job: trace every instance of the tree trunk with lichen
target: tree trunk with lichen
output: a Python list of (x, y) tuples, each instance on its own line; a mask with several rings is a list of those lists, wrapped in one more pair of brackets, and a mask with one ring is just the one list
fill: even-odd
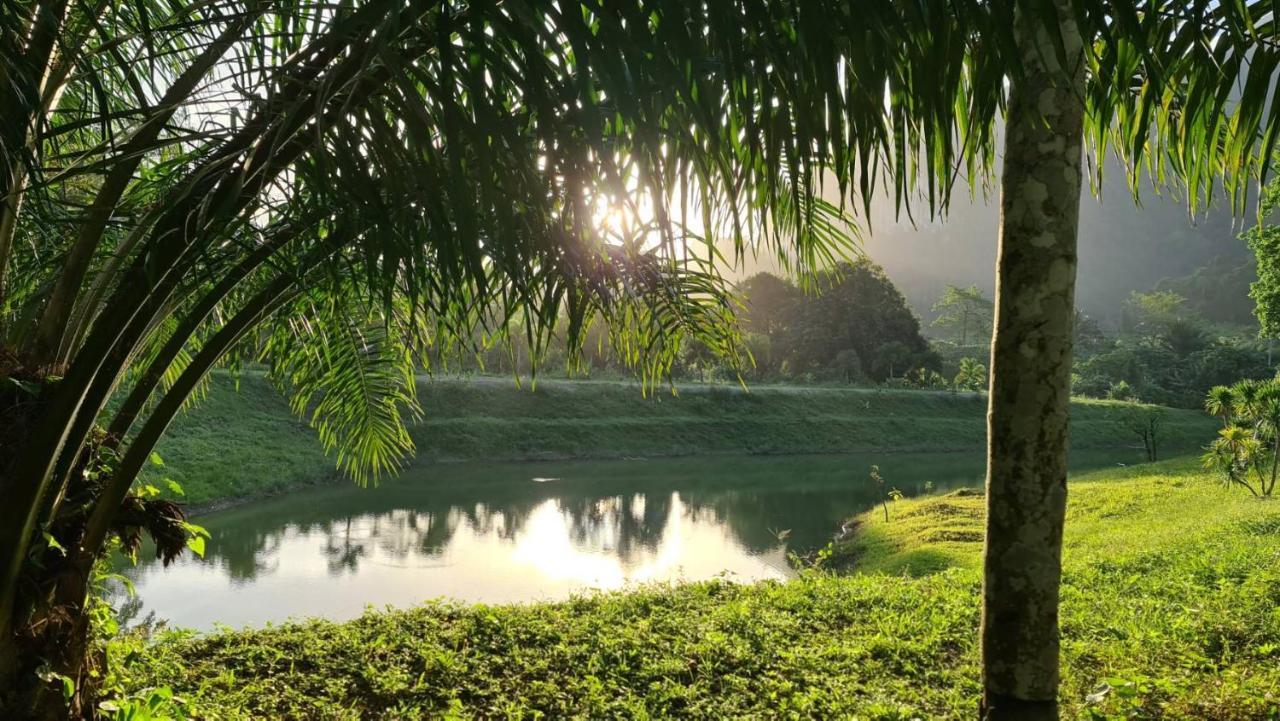
[(981, 634), (983, 677), (982, 717), (990, 721), (1056, 719), (1059, 657), (1058, 613), (1062, 539), (1066, 502), (1068, 417), (1079, 204), (1082, 180), (1083, 71), (1080, 34), (1071, 16), (1069, 0), (1054, 0), (1060, 20), (1061, 47), (1037, 13), (1018, 13), (1014, 30), (1023, 59), (1022, 74), (1012, 80), (1005, 129), (995, 328), (992, 349), (988, 425), (987, 521)]

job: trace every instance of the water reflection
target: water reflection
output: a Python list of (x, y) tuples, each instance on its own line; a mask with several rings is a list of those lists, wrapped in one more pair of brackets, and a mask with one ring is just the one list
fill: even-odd
[(504, 602), (556, 598), (587, 588), (615, 589), (630, 583), (727, 576), (745, 580), (790, 577), (787, 551), (807, 551), (825, 544), (844, 518), (877, 502), (877, 489), (866, 479), (867, 466), (877, 461), (889, 485), (908, 495), (978, 482), (982, 459), (968, 455), (935, 454), (876, 459), (858, 456), (715, 458), (637, 461), (429, 466), (372, 490), (339, 485), (305, 491), (199, 519), (211, 532), (205, 559), (188, 558), (167, 569), (148, 561), (129, 571), (139, 592), (136, 614), (154, 613), (176, 625), (208, 628), (218, 622), (238, 626), (312, 615), (338, 619), (358, 615), (366, 605), (409, 605), (440, 596), (469, 601)]

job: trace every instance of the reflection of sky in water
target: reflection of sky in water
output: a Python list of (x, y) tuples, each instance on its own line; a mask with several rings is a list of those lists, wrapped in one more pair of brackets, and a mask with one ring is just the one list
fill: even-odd
[(644, 520), (645, 496), (598, 499), (584, 523), (551, 498), (538, 503), (511, 536), (502, 513), (483, 514), (486, 524), (459, 523), (442, 549), (415, 545), (421, 526), (433, 520), (403, 509), (304, 530), (292, 525), (261, 553), (254, 577), (233, 579), (212, 555), (209, 561), (187, 558), (166, 569), (150, 563), (132, 572), (143, 607), (176, 626), (212, 627), (211, 619), (233, 626), (257, 625), (294, 616), (320, 616), (339, 620), (359, 615), (366, 606), (407, 606), (435, 597), (482, 602), (509, 602), (561, 598), (586, 589), (617, 589), (633, 583), (704, 579), (722, 575), (741, 580), (781, 579), (793, 576), (781, 547), (754, 554), (735, 540), (730, 529), (705, 514), (692, 514), (673, 491), (666, 516), (653, 544), (633, 542), (621, 530)]
[[(136, 582), (138, 600), (125, 603), (138, 621), (150, 612), (174, 625), (208, 629), (218, 622), (237, 627), (308, 616), (342, 619), (358, 616), (367, 606), (410, 606), (432, 598), (494, 603), (563, 599), (578, 590), (623, 588), (629, 584), (726, 577), (738, 580), (781, 579), (794, 575), (785, 560), (788, 549), (804, 552), (822, 547), (848, 516), (878, 504), (885, 493), (866, 478), (869, 464), (878, 464), (888, 486), (907, 495), (981, 483), (982, 456), (978, 453), (858, 456), (716, 457), (637, 461), (433, 465), (409, 469), (401, 478), (367, 490), (340, 484), (304, 490), (196, 519), (211, 532), (205, 560), (186, 556), (166, 570), (151, 559), (125, 572)], [(1117, 458), (1074, 453), (1071, 461), (1080, 467), (1114, 462)], [(778, 539), (787, 530), (785, 547)]]

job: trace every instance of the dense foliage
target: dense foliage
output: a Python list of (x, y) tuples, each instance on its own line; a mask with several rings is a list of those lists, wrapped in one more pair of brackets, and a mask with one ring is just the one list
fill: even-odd
[[(1238, 211), (1280, 134), (1280, 111), (1266, 103), (1280, 54), (1264, 40), (1280, 33), (1267, 3), (1023, 3), (952, 0), (943, 4), (756, 1), (502, 3), (326, 2), (3, 0), (0, 4), (0, 84), (10, 91), (0, 113), (0, 460), (0, 705), (47, 715), (63, 710), (46, 664), (70, 680), (72, 713), (80, 713), (94, 682), (80, 658), (89, 570), (113, 535), (171, 536), (178, 515), (134, 492), (133, 483), (171, 421), (213, 367), (253, 354), (265, 361), (348, 473), (362, 483), (393, 469), (414, 450), (404, 423), (416, 414), (413, 365), (424, 346), (506, 335), (515, 317), (536, 352), (565, 316), (572, 348), (596, 315), (608, 318), (615, 349), (649, 383), (663, 377), (692, 335), (736, 366), (740, 353), (724, 278), (700, 250), (728, 237), (737, 256), (762, 251), (806, 268), (825, 266), (849, 247), (848, 209), (884, 188), (907, 210), (922, 178), (929, 211), (944, 211), (959, 176), (980, 183), (995, 168), (995, 118), (1011, 108), (1009, 139), (1045, 123), (1023, 86), (1070, 79), (1070, 144), (1059, 143), (1073, 216), (1083, 136), (1099, 158), (1114, 147), (1132, 171), (1144, 164), (1182, 178), (1193, 210), (1216, 187), (1225, 187)], [(865, 371), (892, 377), (916, 350), (888, 341)], [(1068, 380), (1059, 374), (1040, 392), (1063, 418)], [(1056, 308), (1051, 343), (1065, 341), (1063, 308)], [(1074, 218), (1060, 239), (1074, 259)], [(1048, 443), (1058, 458), (1066, 451), (1064, 432)], [(993, 387), (1011, 374), (993, 361)], [(830, 178), (838, 202), (821, 196)]]
[[(1186, 299), (1186, 308), (1210, 323), (1230, 326), (1256, 328), (1257, 321), (1250, 295), (1251, 285), (1258, 280), (1256, 259), (1252, 257), (1238, 258), (1239, 253), (1252, 254), (1238, 249), (1224, 237), (1218, 245), (1226, 245), (1225, 252), (1212, 258), (1186, 275), (1161, 279), (1153, 288), (1157, 291), (1169, 291)], [(1245, 237), (1251, 237), (1259, 226), (1252, 225)]]
[(930, 327), (940, 329), (949, 335), (954, 342), (961, 346), (967, 346), (971, 340), (980, 343), (990, 337), (994, 313), (992, 301), (975, 285), (963, 288), (947, 284), (943, 293), (929, 310), (936, 315)]
[(938, 361), (920, 332), (919, 322), (881, 267), (866, 259), (839, 265), (816, 281), (814, 291), (807, 294), (784, 280), (762, 273), (746, 280), (739, 288), (746, 301), (744, 330), (759, 337), (757, 344), (767, 351), (757, 358), (757, 372), (764, 377), (814, 377), (845, 381), (867, 380), (875, 382), (901, 377), (918, 368), (937, 369)]
[[(865, 256), (854, 261), (838, 263), (801, 283), (765, 271), (746, 278), (735, 287), (742, 346), (751, 356), (735, 367), (725, 355), (696, 340), (684, 345), (669, 372), (676, 380), (778, 382), (835, 382), (871, 386), (895, 379), (902, 380), (916, 370), (940, 370), (940, 360), (921, 333), (920, 322), (884, 270)], [(517, 343), (490, 346), (477, 355), (449, 357), (445, 366), (454, 370), (512, 374), (551, 373), (567, 369), (570, 374), (619, 378), (630, 372), (624, 351), (615, 347), (607, 322), (601, 321), (587, 329), (581, 356), (577, 357), (563, 335), (552, 339), (537, 354), (514, 333)]]
[[(1149, 403), (1186, 408), (1198, 408), (1207, 390), (1217, 385), (1229, 384), (1240, 378), (1269, 378), (1275, 373), (1269, 341), (1252, 338), (1248, 330), (1212, 325), (1189, 306), (1183, 297), (1169, 290), (1133, 294), (1126, 308), (1126, 324), (1115, 332), (1097, 331), (1087, 343), (1078, 342), (1073, 383), (1073, 393), (1096, 397), (1131, 397)], [(1078, 322), (1077, 335), (1085, 329)]]

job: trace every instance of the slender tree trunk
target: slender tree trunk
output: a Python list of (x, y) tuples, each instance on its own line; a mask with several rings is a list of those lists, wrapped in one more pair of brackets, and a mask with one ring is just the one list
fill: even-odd
[(1082, 41), (1070, 10), (1070, 0), (1053, 0), (1066, 53), (1060, 54), (1048, 28), (1035, 13), (1017, 14), (1014, 31), (1022, 53), (1022, 74), (1012, 79), (1007, 114), (1001, 190), (1001, 217), (988, 424), (987, 518), (981, 639), (983, 670), (982, 717), (988, 721), (1058, 719), (1059, 645), (1058, 614), (1062, 537), (1066, 500), (1068, 417), (1082, 148), (1083, 90)]
[(1273, 447), (1272, 466), (1270, 476), (1270, 482), (1264, 490), (1264, 495), (1270, 496), (1277, 482), (1277, 470), (1280, 470), (1280, 427), (1275, 430), (1276, 436)]
[(24, 191), (25, 175), (20, 166), (15, 166), (7, 178), (0, 180), (0, 306), (2, 306), (7, 295), (7, 281), (9, 261), (12, 255), (13, 245)]

